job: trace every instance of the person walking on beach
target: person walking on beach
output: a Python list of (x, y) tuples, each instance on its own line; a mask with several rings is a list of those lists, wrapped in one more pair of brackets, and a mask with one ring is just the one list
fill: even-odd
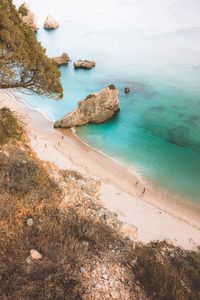
[(142, 196), (143, 198), (146, 190), (145, 188), (144, 188), (142, 192)]
[(135, 185), (138, 186), (139, 181), (136, 181)]

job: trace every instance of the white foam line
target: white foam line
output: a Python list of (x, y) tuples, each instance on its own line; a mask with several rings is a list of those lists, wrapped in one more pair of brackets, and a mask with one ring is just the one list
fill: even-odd
[(49, 121), (54, 122), (55, 120), (55, 118), (48, 112), (44, 110), (39, 109), (31, 105), (29, 102), (22, 98), (20, 98), (16, 101), (19, 101), (26, 105), (27, 107), (33, 111), (35, 111), (40, 114), (46, 119)]

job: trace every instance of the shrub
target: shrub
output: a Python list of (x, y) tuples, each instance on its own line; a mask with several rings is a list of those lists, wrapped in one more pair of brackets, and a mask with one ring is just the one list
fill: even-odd
[(19, 123), (11, 111), (7, 108), (3, 108), (1, 109), (0, 110), (0, 145), (1, 145), (5, 143), (9, 140), (11, 139), (15, 139), (19, 140), (23, 132), (21, 127), (19, 124)]
[(108, 86), (111, 90), (115, 90), (116, 88), (114, 84), (111, 84)]

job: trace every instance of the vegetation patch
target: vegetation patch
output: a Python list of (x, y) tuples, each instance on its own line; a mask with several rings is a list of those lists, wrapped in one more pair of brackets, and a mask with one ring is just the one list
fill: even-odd
[(111, 90), (115, 90), (116, 88), (114, 84), (111, 84), (108, 86)]
[(95, 94), (91, 94), (89, 95), (84, 99), (87, 100), (93, 97), (94, 95)]
[(27, 16), (28, 12), (26, 8), (25, 9), (24, 4), (23, 4), (19, 7), (18, 12), (23, 16)]
[(1, 145), (7, 142), (11, 139), (15, 139), (20, 140), (21, 137), (23, 132), (22, 128), (19, 124), (19, 122), (13, 114), (8, 108), (3, 108), (1, 109), (0, 110), (0, 145)]
[(174, 300), (181, 299), (200, 299), (200, 251), (195, 252), (191, 251), (185, 251), (177, 247), (175, 247), (164, 242), (152, 242), (147, 245), (136, 245), (135, 252), (135, 262), (133, 270), (137, 279), (144, 288), (147, 294), (150, 299)]
[[(35, 34), (32, 29), (24, 24), (22, 20), (20, 20), (19, 14), (11, 0), (3, 0), (0, 4), (0, 83), (0, 89), (25, 89), (32, 93), (55, 98), (57, 99), (63, 97), (63, 89), (60, 82), (60, 77), (61, 75), (54, 61), (46, 56), (46, 51), (37, 40)], [(21, 6), (21, 13), (26, 15), (26, 10)]]

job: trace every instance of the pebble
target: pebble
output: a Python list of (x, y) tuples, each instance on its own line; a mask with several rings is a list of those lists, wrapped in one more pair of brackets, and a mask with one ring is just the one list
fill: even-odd
[(112, 286), (116, 284), (118, 282), (116, 280), (112, 279), (109, 280), (109, 285)]
[(114, 299), (120, 299), (120, 296), (119, 292), (115, 291), (112, 291), (110, 294), (113, 300)]
[(89, 247), (89, 242), (85, 241), (83, 241), (82, 244), (87, 247)]
[(172, 252), (171, 251), (170, 256), (171, 258), (175, 258), (175, 254)]
[(27, 264), (31, 264), (32, 262), (31, 258), (30, 257), (30, 256), (26, 258), (26, 262)]
[(85, 273), (87, 271), (82, 267), (81, 266), (80, 271), (81, 273)]
[(32, 218), (28, 218), (26, 222), (29, 227), (32, 227), (33, 225), (33, 219)]
[(140, 292), (141, 290), (142, 289), (138, 286), (135, 286), (135, 290), (136, 292)]
[(132, 261), (132, 265), (135, 266), (137, 265), (137, 258), (136, 258)]
[(103, 279), (108, 280), (108, 275), (107, 274), (103, 274), (102, 277)]
[(33, 260), (38, 260), (42, 258), (42, 254), (40, 254), (37, 250), (31, 249), (30, 254), (30, 258)]

